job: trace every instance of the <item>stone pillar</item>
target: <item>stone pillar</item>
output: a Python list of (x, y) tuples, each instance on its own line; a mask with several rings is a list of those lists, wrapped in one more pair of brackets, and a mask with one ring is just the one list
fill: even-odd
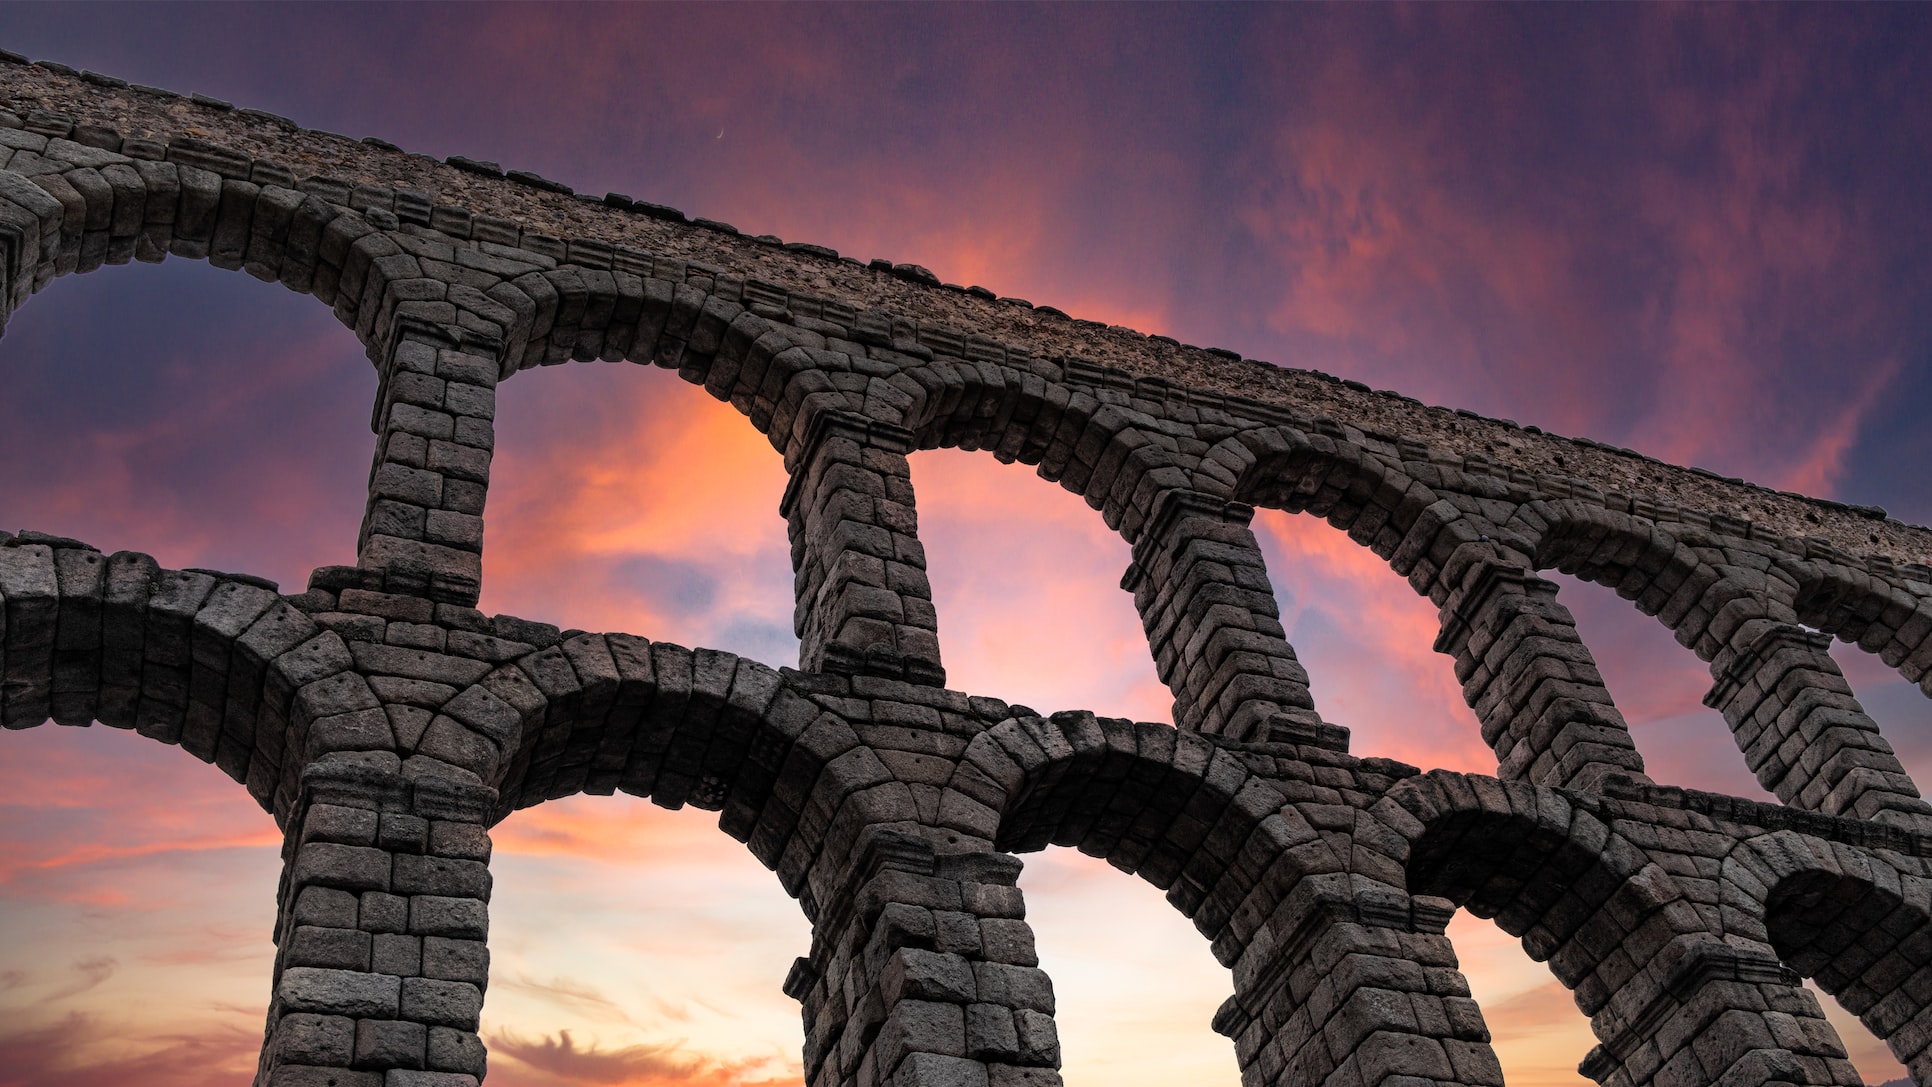
[(302, 776), (302, 797), (288, 823), (277, 925), (275, 981), (257, 1087), (476, 1087), (485, 1073), (485, 1052), (477, 1032), (489, 961), (487, 946), (490, 840), (485, 828), (495, 806), (495, 790), (438, 777), (402, 778), (391, 755), (327, 759), (310, 766)]
[(1613, 772), (1648, 783), (1640, 754), (1568, 612), (1556, 599), (1557, 585), (1522, 570), (1495, 562), (1474, 562), (1456, 582), (1440, 610), (1441, 632), (1433, 648), (1452, 657), (1465, 698), (1479, 719), (1483, 736), (1496, 752), (1501, 778), (1557, 787), (1592, 789)]
[(811, 957), (797, 960), (784, 989), (802, 1003), (805, 1033), (804, 1068), (807, 1087), (1059, 1087), (1059, 1052), (1051, 982), (1039, 967), (1017, 882), (1020, 860), (1002, 853), (938, 854), (926, 839), (892, 831), (873, 831), (841, 893), (817, 911)]
[(1932, 833), (1932, 810), (1855, 696), (1828, 652), (1830, 637), (1786, 622), (1762, 618), (1742, 623), (1710, 663), (1715, 682), (1704, 703), (1722, 712), (1758, 781), (1788, 805), (1813, 811), (1892, 824), (1921, 833)]
[(1349, 894), (1341, 877), (1313, 877), (1294, 890), (1234, 964), (1236, 992), (1217, 1013), (1213, 1028), (1235, 1040), (1243, 1087), (1299, 1087), (1316, 1084), (1421, 1084), (1500, 1087), (1504, 1081), (1486, 1029), (1444, 931), (1455, 909), (1442, 900), (1408, 896), (1390, 887)]
[(1120, 584), (1134, 595), (1160, 679), (1175, 693), (1174, 722), (1178, 727), (1250, 742), (1289, 742), (1346, 750), (1347, 730), (1322, 723), (1310, 695), (1308, 677), (1287, 641), (1261, 552), (1249, 526), (1253, 508), (1192, 491), (1171, 491), (1164, 496), (1133, 546), (1133, 559)]
[(1653, 924), (1638, 924), (1585, 984), (1583, 999), (1604, 1005), (1593, 1017), (1593, 1027), (1601, 1041), (1580, 1064), (1578, 1071), (1606, 1087), (1673, 1087), (1710, 1084), (1719, 1087), (1767, 1087), (1773, 1084), (1848, 1087), (1863, 1083), (1818, 1004), (1801, 980), (1770, 953), (1722, 943), (1715, 935), (1692, 934), (1661, 941)]
[(381, 376), (382, 384), (373, 422), (379, 440), (370, 477), (369, 501), (358, 544), (358, 567), (379, 574), (381, 583), (367, 588), (429, 597), (443, 603), (473, 607), (480, 591), (483, 510), (493, 449), (494, 396), (501, 344), (464, 332), (406, 318), (398, 323)]
[(908, 460), (914, 437), (904, 428), (829, 409), (812, 417), (803, 438), (786, 458), (791, 477), (779, 509), (788, 520), (796, 591), (795, 630), (801, 641), (801, 670), (880, 676), (944, 687), (932, 597), (920, 541)]

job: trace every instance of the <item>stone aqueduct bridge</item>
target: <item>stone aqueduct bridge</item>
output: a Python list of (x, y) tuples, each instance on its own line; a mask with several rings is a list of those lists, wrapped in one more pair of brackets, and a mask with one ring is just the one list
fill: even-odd
[[(1600, 1041), (1580, 1068), (1607, 1086), (1858, 1083), (1803, 977), (1832, 994), (1932, 1085), (1932, 813), (1825, 651), (1833, 635), (1932, 685), (1931, 534), (1884, 518), (1493, 421), (941, 284), (915, 265), (863, 264), (616, 196), (590, 201), (544, 179), (299, 129), (282, 118), (6, 56), (0, 75), (0, 304), (8, 314), (58, 277), (131, 260), (200, 259), (311, 295), (355, 331), (381, 376), (367, 514), (354, 553), (291, 596), (244, 574), (160, 569), (150, 557), (30, 532), (0, 537), (2, 711), (8, 728), (101, 721), (212, 760), (286, 831), (273, 992), (257, 1083), (269, 1087), (458, 1087), (482, 1079), (491, 824), (548, 798), (619, 791), (707, 809), (795, 895), (815, 929), (785, 988), (801, 1005), (811, 1087), (1013, 1087), (1059, 1083), (1053, 994), (1025, 920), (1015, 853), (1067, 844), (1162, 888), (1231, 973), (1233, 993), (1216, 1017), (1250, 1085), (1495, 1085), (1501, 1072), (1443, 929), (1456, 907), (1495, 920), (1570, 988)], [(519, 370), (576, 359), (631, 360), (667, 368), (737, 408), (784, 458), (802, 654), (797, 671), (625, 634), (578, 633), (476, 610), (496, 396)], [(1174, 705), (1174, 726), (1032, 711), (947, 689), (907, 465), (911, 450), (981, 449), (1078, 493), (1133, 547), (1125, 577)], [(1315, 513), (1375, 553), (1441, 610), (1439, 640), (1498, 759), (1496, 777), (1429, 771), (1348, 751), (1348, 731), (1322, 719), (1284, 632), (1248, 519), (1255, 506)], [(1545, 569), (1612, 587), (1711, 666), (1711, 694), (1775, 805), (1656, 785)]]

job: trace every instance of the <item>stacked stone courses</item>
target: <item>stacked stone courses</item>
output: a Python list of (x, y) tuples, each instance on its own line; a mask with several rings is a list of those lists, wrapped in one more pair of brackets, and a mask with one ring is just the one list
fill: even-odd
[[(1026, 922), (1018, 853), (1071, 845), (1162, 888), (1229, 971), (1232, 993), (1215, 1017), (1251, 1087), (1489, 1087), (1502, 1073), (1444, 928), (1457, 908), (1494, 920), (1570, 989), (1598, 1038), (1579, 1070), (1606, 1086), (1756, 1087), (1860, 1082), (1803, 979), (1831, 994), (1932, 1086), (1932, 812), (1825, 650), (1837, 636), (1932, 690), (1932, 534), (1869, 509), (1822, 502), (1062, 314), (892, 262), (863, 263), (615, 195), (590, 200), (538, 176), (300, 129), (283, 118), (0, 54), (0, 317), (60, 276), (136, 260), (202, 259), (314, 297), (357, 334), (379, 376), (368, 503), (352, 560), (316, 570), (299, 594), (242, 573), (163, 569), (150, 557), (32, 531), (0, 533), (0, 724), (105, 724), (180, 746), (247, 788), (286, 835), (260, 1087), (474, 1087), (487, 1072), (479, 1022), (489, 976), (490, 827), (516, 809), (580, 793), (625, 793), (712, 811), (801, 904), (814, 935), (784, 984), (803, 1009), (804, 1074), (811, 1087), (1012, 1087), (1060, 1083), (1055, 997)], [(592, 359), (656, 364), (736, 407), (784, 459), (801, 659), (796, 670), (629, 634), (578, 632), (477, 610), (498, 387), (525, 368)], [(1172, 726), (1034, 710), (947, 688), (909, 464), (919, 449), (985, 450), (1082, 496), (1133, 550), (1124, 577), (1176, 706)], [(1348, 729), (1324, 718), (1285, 631), (1249, 520), (1257, 507), (1315, 514), (1370, 549), (1439, 609), (1444, 653), (1499, 760), (1496, 776), (1430, 771), (1350, 751)], [(1711, 666), (1710, 696), (1777, 805), (1654, 784), (1549, 571), (1613, 588)]]

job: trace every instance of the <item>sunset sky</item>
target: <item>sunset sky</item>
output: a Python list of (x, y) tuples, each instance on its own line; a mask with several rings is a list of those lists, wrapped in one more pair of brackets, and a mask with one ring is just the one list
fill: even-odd
[[(885, 257), (1042, 304), (1749, 478), (1932, 520), (1932, 7), (482, 6), (152, 6), (0, 5), (0, 46), (443, 156), (460, 153), (866, 258)], [(192, 261), (60, 279), (13, 317), (0, 346), (0, 522), (153, 553), (165, 565), (252, 571), (299, 592), (311, 567), (351, 561), (370, 454), (371, 369), (354, 337), (311, 299)], [(127, 733), (49, 727), (0, 736), (0, 1087), (247, 1084), (267, 1003), (279, 837), (270, 819), (216, 769)], [(665, 812), (629, 797), (580, 797), (516, 814), (496, 830), (492, 981), (483, 1024), (494, 1087), (715, 1087), (798, 1084), (799, 1013), (778, 986), (810, 930), (772, 876), (698, 811)], [(582, 364), (521, 374), (501, 388), (483, 609), (736, 651), (775, 665), (795, 662), (780, 458), (736, 413), (655, 368)], [(1169, 708), (1120, 577), (1129, 552), (1080, 499), (986, 455), (930, 450), (911, 458), (950, 684), (1034, 706), (1165, 721)], [(1070, 1086), (1236, 1085), (1232, 1046), (1207, 1028), (1230, 983), (1197, 934), (1150, 886), (1059, 848), (1030, 856), (1021, 883), (1058, 999)], [(1495, 768), (1434, 640), (1435, 611), (1374, 557), (1316, 519), (1264, 511), (1256, 521), (1289, 630), (1324, 716), (1354, 729), (1354, 751), (1481, 773)], [(1710, 676), (1667, 632), (1604, 589), (1558, 579), (1657, 780), (1762, 797), (1704, 694)], [(1493, 926), (1460, 915), (1451, 930), (1513, 1087), (1579, 1085), (1588, 1025), (1546, 971)], [(1911, 771), (1932, 786), (1932, 703), (1873, 658), (1841, 644), (1833, 652)], [(1837, 1020), (1869, 1083), (1904, 1075), (1862, 1026)]]

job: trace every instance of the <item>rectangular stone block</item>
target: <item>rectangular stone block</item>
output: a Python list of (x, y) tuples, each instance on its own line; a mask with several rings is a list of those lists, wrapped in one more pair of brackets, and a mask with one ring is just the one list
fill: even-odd
[(276, 1020), (269, 1044), (270, 1053), (277, 1063), (346, 1067), (351, 1061), (354, 1051), (355, 1020), (344, 1016), (307, 1013), (287, 1013)]
[(370, 967), (374, 972), (404, 977), (422, 976), (422, 942), (419, 937), (389, 933), (381, 933), (372, 935)]
[(391, 859), (387, 852), (372, 847), (343, 845), (325, 842), (311, 842), (299, 848), (291, 876), (294, 886), (318, 885), (351, 890), (387, 890), (390, 883)]
[(363, 930), (375, 933), (401, 933), (406, 932), (410, 899), (399, 895), (378, 891), (368, 891), (361, 896), (359, 906), (360, 926)]
[(485, 1074), (487, 1059), (484, 1045), (475, 1033), (441, 1026), (428, 1027), (426, 1063), (429, 1070), (464, 1074), (481, 1078)]
[(487, 830), (480, 825), (446, 819), (433, 819), (431, 823), (429, 851), (435, 856), (488, 863), (492, 850), (492, 844)]
[(488, 984), (490, 956), (487, 945), (480, 940), (457, 939), (435, 936), (423, 937), (423, 974), (428, 977), (445, 980), (470, 982), (480, 987)]
[(920, 1052), (907, 1055), (898, 1065), (889, 1082), (890, 1087), (989, 1087), (987, 1068), (979, 1062), (961, 1057)]
[(391, 979), (399, 983), (400, 1009), (403, 1017), (422, 1023), (473, 1031), (477, 1029), (482, 1001), (482, 991), (474, 984), (425, 978)]
[(394, 859), (394, 891), (398, 894), (469, 898), (485, 900), (489, 897), (491, 882), (488, 868), (479, 862), (432, 856), (397, 855)]
[(363, 1068), (394, 1069), (420, 1069), (425, 1064), (427, 1029), (423, 1023), (404, 1020), (364, 1019), (356, 1022), (354, 1066)]
[(402, 981), (397, 977), (332, 969), (304, 967), (284, 968), (276, 988), (276, 998), (284, 1009), (363, 1018), (394, 1018), (399, 1005)]
[(880, 976), (880, 990), (889, 1004), (902, 999), (967, 1003), (973, 1000), (976, 987), (972, 967), (962, 956), (914, 948), (900, 948), (888, 959)]
[(370, 935), (350, 927), (329, 927), (297, 925), (286, 939), (284, 962), (291, 966), (320, 967), (365, 972), (370, 966)]
[(357, 896), (349, 891), (321, 886), (308, 886), (297, 892), (296, 902), (290, 916), (296, 925), (315, 925), (342, 928), (354, 928), (357, 924)]

